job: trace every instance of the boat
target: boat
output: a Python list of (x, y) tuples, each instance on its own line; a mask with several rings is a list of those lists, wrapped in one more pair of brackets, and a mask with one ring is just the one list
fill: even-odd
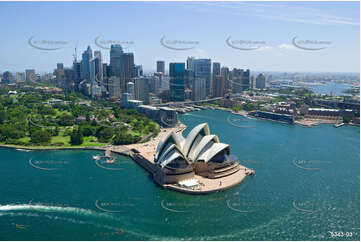
[(95, 160), (99, 160), (101, 157), (99, 155), (95, 155), (91, 157)]
[(109, 157), (106, 161), (107, 164), (113, 164), (115, 162), (115, 158), (113, 157)]

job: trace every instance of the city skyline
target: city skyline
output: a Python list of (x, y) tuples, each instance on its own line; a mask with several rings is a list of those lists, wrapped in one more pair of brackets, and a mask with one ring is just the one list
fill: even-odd
[[(284, 2), (280, 3), (266, 2), (194, 2), (163, 2), (71, 3), (9, 3), (1, 2), (0, 14), (3, 20), (16, 17), (3, 32), (3, 37), (0, 41), (2, 56), (0, 63), (0, 72), (9, 71), (13, 72), (34, 69), (39, 73), (52, 71), (57, 63), (63, 63), (67, 68), (72, 66), (74, 50), (77, 47), (77, 58), (81, 60), (81, 53), (89, 44), (94, 51), (101, 50), (104, 62), (109, 63), (109, 51), (101, 47), (118, 41), (126, 51), (134, 53), (134, 62), (138, 65), (142, 65), (144, 72), (156, 71), (156, 61), (164, 60), (167, 73), (169, 63), (184, 61), (190, 56), (210, 59), (230, 68), (252, 69), (256, 71), (315, 72), (359, 72), (359, 11), (359, 2), (342, 3), (338, 2), (317, 3), (303, 2)], [(307, 44), (307, 41), (319, 41), (324, 49), (314, 51), (301, 49), (294, 45), (294, 37)], [(253, 47), (248, 44), (240, 44), (240, 41), (254, 41), (257, 50), (240, 50), (236, 47)], [(92, 21), (88, 11), (94, 11), (108, 18), (100, 18), (96, 23)], [(30, 44), (46, 47), (51, 45), (61, 49), (47, 50), (36, 48)], [(171, 19), (174, 14), (181, 16), (174, 21), (162, 21), (162, 19)], [(116, 11), (123, 10), (121, 15), (111, 15)], [(174, 50), (181, 47), (188, 50)], [(33, 21), (25, 21), (29, 16)], [(135, 16), (142, 16), (138, 20)], [(282, 12), (281, 16), (276, 14)], [(41, 19), (46, 17), (47, 21)], [(127, 20), (131, 20), (131, 25)]]

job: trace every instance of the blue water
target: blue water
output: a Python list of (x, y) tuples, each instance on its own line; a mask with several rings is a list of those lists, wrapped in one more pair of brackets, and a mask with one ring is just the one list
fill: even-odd
[(332, 93), (333, 96), (339, 96), (346, 93), (344, 93), (342, 92), (352, 87), (350, 86), (345, 84), (339, 83), (335, 83), (327, 82), (326, 84), (317, 86), (309, 86), (308, 88), (312, 91), (317, 94), (325, 94), (329, 95)]
[(243, 183), (229, 190), (209, 195), (194, 196), (163, 189), (154, 184), (149, 174), (127, 157), (117, 156), (116, 165), (95, 164), (91, 157), (100, 152), (94, 151), (57, 151), (25, 152), (0, 148), (0, 240), (207, 240), (359, 240), (360, 202), (360, 132), (358, 127), (346, 126), (335, 128), (330, 125), (322, 125), (312, 128), (294, 126), (268, 121), (255, 120), (217, 110), (204, 110), (180, 115), (182, 121), (190, 128), (202, 122), (208, 122), (212, 133), (217, 134), (221, 141), (231, 145), (231, 152), (239, 158), (240, 163), (256, 170), (256, 176), (248, 177)]

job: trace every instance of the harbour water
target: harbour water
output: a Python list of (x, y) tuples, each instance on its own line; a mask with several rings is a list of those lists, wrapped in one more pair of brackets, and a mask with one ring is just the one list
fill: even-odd
[(360, 127), (344, 126), (336, 129), (331, 125), (321, 125), (311, 128), (285, 124), (269, 121), (251, 119), (217, 110), (204, 110), (180, 115), (180, 120), (190, 128), (202, 122), (209, 122), (211, 133), (219, 135), (220, 141), (231, 144), (231, 153), (239, 158), (240, 163), (256, 170), (256, 176), (248, 177), (243, 183), (229, 190), (209, 195), (198, 196), (183, 194), (161, 188), (155, 185), (148, 173), (127, 157), (117, 156), (114, 164), (95, 163), (92, 156), (100, 153), (96, 151), (37, 151), (27, 152), (0, 148), (0, 240), (210, 240), (359, 240), (360, 216)]

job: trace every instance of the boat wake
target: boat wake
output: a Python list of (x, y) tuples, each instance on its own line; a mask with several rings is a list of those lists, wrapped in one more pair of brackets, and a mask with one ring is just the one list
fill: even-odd
[(25, 211), (33, 212), (35, 211), (47, 213), (47, 212), (51, 212), (67, 214), (82, 216), (95, 217), (111, 218), (115, 219), (114, 217), (109, 214), (101, 213), (87, 209), (73, 207), (51, 206), (44, 205), (40, 204), (8, 204), (6, 205), (0, 205), (0, 213), (3, 212)]

